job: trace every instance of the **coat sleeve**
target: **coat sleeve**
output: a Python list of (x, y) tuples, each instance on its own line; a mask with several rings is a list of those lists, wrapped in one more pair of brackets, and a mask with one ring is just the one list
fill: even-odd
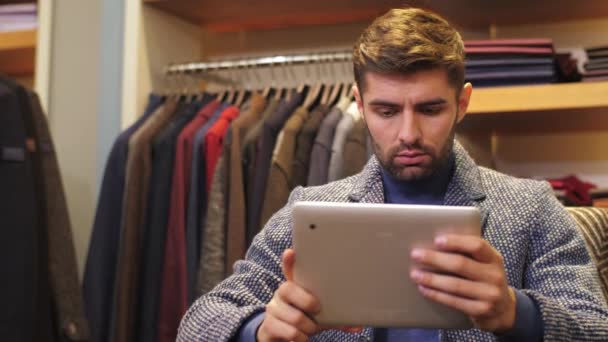
[(297, 187), (291, 194), (288, 204), (273, 216), (264, 228), (254, 239), (245, 259), (236, 262), (233, 275), (222, 282), (211, 291), (198, 299), (190, 308), (183, 318), (179, 328), (177, 341), (227, 341), (233, 338), (243, 323), (254, 314), (263, 311), (266, 305), (271, 299), (275, 291), (284, 280), (281, 268), (281, 257), (284, 250), (292, 246), (292, 226), (291, 209), (293, 205), (302, 195), (303, 189)]
[(597, 269), (589, 254), (582, 236), (576, 226), (576, 222), (557, 200), (547, 184), (539, 195), (539, 203), (536, 213), (536, 223), (531, 230), (531, 247), (529, 251), (529, 258), (524, 280), (524, 291), (540, 308), (544, 329), (544, 341), (608, 341), (608, 309), (600, 288)]

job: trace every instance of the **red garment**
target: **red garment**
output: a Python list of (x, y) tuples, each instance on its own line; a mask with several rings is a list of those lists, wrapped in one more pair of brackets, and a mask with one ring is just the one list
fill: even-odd
[(186, 125), (179, 135), (177, 141), (171, 192), (171, 200), (167, 230), (163, 264), (159, 318), (159, 341), (167, 342), (176, 340), (177, 332), (181, 318), (185, 313), (188, 307), (188, 285), (187, 287), (185, 220), (192, 159), (193, 139), (198, 129), (204, 125), (221, 104), (214, 100), (203, 107), (197, 114), (191, 122)]
[(569, 201), (575, 205), (582, 206), (590, 206), (593, 202), (589, 190), (596, 188), (597, 186), (591, 183), (584, 182), (579, 179), (575, 176), (570, 176), (560, 179), (549, 179), (548, 182), (550, 183), (554, 190), (565, 190), (566, 192), (565, 196)]
[(206, 191), (209, 193), (214, 172), (217, 162), (221, 154), (223, 143), (223, 139), (229, 126), (231, 121), (238, 117), (239, 113), (239, 108), (234, 106), (230, 106), (223, 111), (215, 124), (211, 126), (205, 138), (205, 148), (203, 158), (205, 158), (206, 164)]

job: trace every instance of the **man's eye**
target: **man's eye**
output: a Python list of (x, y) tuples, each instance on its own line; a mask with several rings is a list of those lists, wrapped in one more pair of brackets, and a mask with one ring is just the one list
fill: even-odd
[(391, 117), (397, 114), (397, 110), (393, 109), (380, 109), (376, 111), (382, 116), (385, 117)]
[(442, 109), (442, 107), (422, 107), (420, 110), (421, 113), (425, 115), (434, 115), (440, 113)]

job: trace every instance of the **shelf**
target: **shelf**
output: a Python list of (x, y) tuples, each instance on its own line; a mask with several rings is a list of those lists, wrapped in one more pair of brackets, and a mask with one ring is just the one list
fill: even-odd
[(6, 74), (10, 76), (21, 76), (33, 74), (35, 62), (35, 53), (37, 30), (26, 30), (28, 31), (5, 32), (0, 34), (0, 73)]
[[(370, 21), (388, 9), (403, 6), (403, 0), (335, 0), (331, 1), (321, 0), (288, 0), (278, 1), (274, 0), (240, 1), (208, 0), (204, 1), (194, 0), (141, 0), (146, 4), (171, 13), (188, 21), (195, 23), (208, 30), (218, 32), (228, 32), (276, 29), (301, 26), (323, 25)], [(510, 25), (594, 18), (608, 16), (608, 1), (600, 0), (590, 0), (574, 3), (570, 0), (498, 0), (494, 1), (480, 0), (409, 0), (408, 4), (434, 10), (446, 17), (458, 26), (470, 28), (488, 27), (492, 25)]]
[(559, 111), (570, 111), (604, 109), (608, 112), (608, 81), (568, 83), (542, 85), (487, 88), (474, 88), (468, 112), (470, 114), (516, 113)]

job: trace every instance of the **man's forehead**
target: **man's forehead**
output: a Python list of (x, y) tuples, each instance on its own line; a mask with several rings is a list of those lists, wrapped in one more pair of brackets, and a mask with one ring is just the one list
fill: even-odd
[(406, 74), (386, 74), (374, 72), (368, 72), (365, 74), (366, 82), (363, 92), (364, 97), (369, 101), (376, 99), (384, 99), (410, 97), (414, 100), (419, 101), (428, 101), (438, 98), (454, 98), (456, 91), (449, 83), (446, 70), (440, 69), (432, 69), (430, 70), (422, 70)]

